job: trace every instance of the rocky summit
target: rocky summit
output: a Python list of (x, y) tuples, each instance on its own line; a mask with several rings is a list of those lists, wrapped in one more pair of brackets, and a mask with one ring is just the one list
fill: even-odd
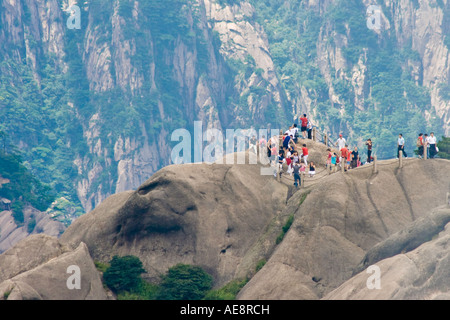
[[(346, 171), (329, 174), (321, 167), (316, 177), (304, 177), (304, 185), (297, 190), (287, 176), (279, 180), (272, 176), (261, 175), (261, 166), (248, 164), (186, 164), (169, 166), (159, 171), (136, 190), (119, 193), (109, 197), (93, 211), (78, 218), (59, 238), (41, 235), (29, 236), (0, 256), (0, 297), (11, 299), (115, 299), (102, 286), (101, 273), (94, 267), (94, 262), (109, 262), (113, 256), (133, 255), (140, 258), (147, 272), (144, 276), (147, 281), (154, 282), (172, 266), (182, 263), (200, 266), (213, 276), (216, 289), (235, 279), (250, 279), (238, 294), (237, 299), (325, 299), (446, 298), (447, 282), (443, 281), (449, 266), (445, 251), (450, 219), (450, 209), (446, 203), (449, 190), (450, 161), (439, 159), (427, 160), (405, 159), (401, 169), (397, 160), (378, 161), (376, 172), (371, 164)], [(381, 289), (369, 290), (366, 285), (369, 267), (378, 265), (381, 275)], [(72, 265), (80, 266), (82, 291), (69, 289), (67, 283), (71, 274), (68, 269)], [(281, 240), (277, 240), (290, 216), (294, 219)], [(311, 142), (311, 151), (321, 150), (322, 144)], [(320, 154), (312, 152), (313, 159), (319, 162)], [(259, 261), (266, 261), (262, 268), (256, 268)]]

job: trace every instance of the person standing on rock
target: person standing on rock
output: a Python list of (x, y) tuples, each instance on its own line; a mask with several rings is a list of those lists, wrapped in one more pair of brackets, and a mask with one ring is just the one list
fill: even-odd
[(336, 153), (333, 153), (331, 158), (331, 162), (330, 171), (334, 173), (335, 171), (336, 173), (336, 168), (338, 161), (338, 157)]
[(342, 134), (339, 134), (339, 138), (337, 140), (335, 144), (335, 146), (338, 146), (339, 150), (339, 151), (343, 148), (344, 148), (346, 143), (346, 139), (345, 138), (344, 139)]
[(258, 143), (260, 148), (260, 150), (264, 150), (266, 148), (267, 142), (265, 138), (265, 135), (262, 135), (262, 136)]
[(307, 144), (303, 144), (302, 150), (303, 158), (304, 162), (306, 166), (308, 165), (307, 160), (309, 153), (309, 151), (306, 145)]
[(407, 157), (407, 155), (405, 149), (405, 141), (402, 135), (403, 134), (399, 134), (399, 137), (397, 142), (398, 150), (397, 154), (397, 158), (398, 160), (400, 151), (402, 151), (403, 154), (406, 159)]
[(297, 143), (298, 142), (299, 132), (298, 134), (299, 128), (298, 130), (297, 123), (296, 125), (294, 122), (292, 131), (293, 135), (293, 139), (294, 143)]
[(435, 137), (433, 132), (431, 132), (429, 137), (428, 138), (429, 149), (430, 157), (431, 159), (435, 157), (437, 153), (436, 144), (436, 137)]
[(348, 145), (344, 145), (344, 147), (340, 148), (340, 154), (341, 158), (340, 160), (341, 166), (345, 166), (344, 167), (345, 172), (347, 169), (347, 158), (349, 157), (349, 153), (350, 153), (348, 149)]
[(326, 167), (329, 171), (331, 168), (331, 163), (332, 153), (331, 149), (328, 148), (327, 151), (328, 152), (326, 162)]
[(301, 128), (302, 136), (303, 134), (303, 139), (306, 139), (307, 129), (308, 122), (307, 115), (305, 114), (303, 114), (303, 117), (300, 117)]
[(421, 159), (423, 156), (424, 152), (424, 148), (423, 133), (419, 133), (419, 135), (416, 141), (416, 145), (418, 148), (418, 157)]
[(358, 148), (356, 147), (354, 147), (354, 149), (352, 153), (351, 154), (351, 168), (356, 168), (358, 166), (359, 156)]
[(283, 141), (283, 148), (286, 152), (287, 149), (289, 149), (289, 143), (291, 138), (292, 137), (287, 134), (286, 133)]
[(367, 163), (371, 163), (372, 146), (372, 142), (370, 138), (366, 141), (367, 149)]
[(253, 153), (257, 154), (257, 139), (255, 135), (253, 135), (249, 142), (249, 151), (253, 152)]
[(293, 168), (294, 178), (294, 184), (297, 188), (298, 187), (301, 185), (300, 171), (300, 167), (299, 163), (295, 163)]
[(313, 177), (315, 174), (315, 166), (313, 161), (311, 161), (309, 168), (309, 173), (310, 177)]
[(310, 139), (311, 141), (312, 137), (312, 127), (313, 127), (311, 122), (312, 121), (308, 120), (307, 127), (307, 133), (308, 139)]
[(285, 161), (284, 152), (280, 150), (279, 152), (278, 161), (278, 165), (280, 178), (281, 178), (283, 170), (283, 163), (287, 162)]

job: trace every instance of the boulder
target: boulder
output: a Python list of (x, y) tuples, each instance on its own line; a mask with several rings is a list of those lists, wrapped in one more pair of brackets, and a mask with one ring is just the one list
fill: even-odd
[[(379, 272), (379, 287), (374, 287), (376, 273), (370, 269), (362, 271), (325, 296), (324, 299), (337, 300), (364, 300), (368, 299), (373, 300), (410, 300), (425, 299), (448, 300), (450, 287), (450, 253), (448, 249), (450, 245), (450, 224), (446, 224), (445, 228), (433, 238), (411, 251), (398, 253), (392, 256), (376, 262)], [(450, 208), (440, 208), (434, 214), (450, 216)], [(394, 244), (399, 241), (399, 248), (404, 242), (402, 238), (395, 235), (388, 241)], [(420, 224), (427, 225), (426, 221), (422, 220)], [(416, 230), (418, 224), (415, 224)]]
[[(93, 211), (78, 218), (65, 232), (61, 237), (61, 242), (76, 248), (81, 242), (85, 242), (95, 260), (107, 262), (115, 255), (134, 255), (140, 258), (147, 272), (146, 276), (151, 279), (157, 279), (171, 267), (178, 263), (194, 264), (202, 267), (214, 277), (216, 286), (220, 286), (239, 275), (244, 275), (252, 269), (260, 258), (270, 250), (270, 246), (257, 245), (259, 238), (266, 228), (279, 214), (285, 205), (288, 187), (279, 183), (271, 176), (261, 175), (259, 165), (201, 164), (174, 165), (163, 168), (136, 190), (117, 194), (108, 198)], [(257, 253), (251, 252), (255, 247), (262, 248), (263, 252)], [(250, 252), (252, 257), (245, 256)]]
[[(56, 238), (40, 235), (38, 236), (31, 236), (21, 241), (17, 245), (0, 256), (0, 270), (2, 270), (2, 277), (0, 281), (0, 299), (19, 300), (102, 300), (107, 299), (100, 276), (89, 253), (86, 245), (82, 243), (74, 250), (69, 250), (60, 244)], [(79, 281), (74, 278), (79, 276), (80, 288), (70, 285)], [(76, 266), (78, 271), (72, 271), (71, 266)]]

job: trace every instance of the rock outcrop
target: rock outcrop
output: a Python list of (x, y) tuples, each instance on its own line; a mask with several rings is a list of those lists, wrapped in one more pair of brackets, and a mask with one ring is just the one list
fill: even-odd
[[(169, 166), (161, 170), (136, 190), (121, 193), (110, 197), (90, 213), (80, 217), (69, 227), (61, 237), (62, 243), (76, 248), (81, 242), (85, 242), (94, 259), (107, 262), (115, 255), (131, 254), (140, 257), (151, 279), (157, 277), (176, 263), (184, 263), (200, 265), (216, 278), (216, 285), (221, 285), (238, 276), (243, 276), (254, 270), (256, 263), (267, 254), (274, 242), (261, 246), (258, 242), (263, 230), (278, 217), (287, 200), (288, 187), (275, 181), (272, 176), (262, 176), (258, 165), (186, 164)], [(257, 254), (251, 250), (256, 246), (261, 249)]]
[[(293, 195), (285, 209), (295, 214), (295, 219), (290, 230), (265, 265), (249, 282), (238, 295), (239, 299), (319, 299), (352, 277), (367, 253), (371, 257), (370, 250), (382, 242), (403, 229), (407, 230), (411, 223), (421, 218), (426, 221), (432, 209), (445, 202), (450, 180), (450, 162), (436, 159), (432, 161), (409, 160), (402, 169), (398, 169), (398, 161), (382, 162), (377, 173), (373, 175), (372, 166), (365, 166), (351, 170), (344, 175), (335, 174), (312, 186), (304, 202), (299, 206), (302, 196), (300, 192)], [(439, 227), (433, 227), (433, 222), (429, 220), (431, 232), (410, 239), (403, 237), (403, 244), (399, 248), (413, 247), (426, 240), (443, 225), (439, 219), (434, 219)]]
[[(21, 241), (13, 248), (8, 250), (0, 256), (0, 299), (17, 300), (103, 300), (108, 298), (103, 286), (99, 273), (96, 269), (93, 261), (85, 244), (81, 243), (78, 247), (72, 250), (60, 244), (57, 238), (44, 235), (33, 235)], [(70, 268), (72, 266), (79, 268), (79, 287), (72, 288), (71, 276), (73, 272)]]
[[(450, 242), (450, 224), (446, 223), (445, 229), (439, 228), (430, 233), (424, 232), (428, 235), (432, 234), (433, 238), (412, 250), (405, 249), (405, 234), (396, 234), (384, 241), (382, 246), (378, 246), (378, 250), (372, 251), (385, 251), (389, 247), (391, 252), (383, 259), (374, 263), (379, 269), (379, 287), (374, 287), (375, 280), (371, 278), (375, 271), (367, 270), (362, 271), (325, 296), (324, 299), (337, 300), (349, 300), (353, 299), (362, 300), (415, 300), (419, 299), (432, 300), (446, 300), (450, 299), (448, 282), (450, 266), (450, 257), (448, 249)], [(422, 236), (415, 231), (430, 230), (430, 222), (425, 217), (407, 229), (413, 233), (412, 243)], [(437, 217), (441, 221), (448, 221), (450, 214), (450, 207), (442, 207), (433, 211), (429, 218), (434, 221)]]
[(17, 225), (12, 215), (12, 211), (6, 211), (0, 212), (0, 253), (14, 246), (19, 241), (25, 238), (31, 234), (35, 234), (42, 233), (51, 236), (58, 237), (63, 233), (66, 228), (63, 223), (54, 220), (47, 214), (39, 211), (31, 207), (28, 207), (23, 210), (24, 214), (24, 222), (23, 226), (17, 226)]

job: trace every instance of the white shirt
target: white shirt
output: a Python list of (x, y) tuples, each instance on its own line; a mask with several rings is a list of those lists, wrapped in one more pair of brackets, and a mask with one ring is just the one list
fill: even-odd
[(436, 144), (436, 137), (434, 136), (430, 136), (427, 138), (427, 142), (430, 144)]
[(404, 144), (404, 138), (402, 137), (400, 138), (398, 138), (398, 144), (399, 146), (403, 146)]
[(339, 138), (337, 141), (339, 148), (339, 150), (344, 147), (345, 147), (346, 140), (344, 139), (346, 138)]

